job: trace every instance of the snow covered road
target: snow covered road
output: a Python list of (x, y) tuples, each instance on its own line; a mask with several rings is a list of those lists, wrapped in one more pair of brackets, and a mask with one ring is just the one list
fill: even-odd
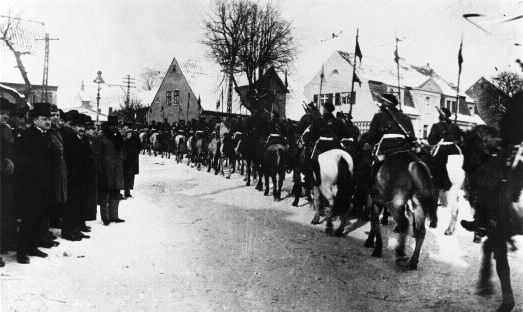
[[(120, 216), (127, 222), (103, 227), (100, 221), (91, 222), (91, 238), (80, 242), (60, 241), (60, 246), (46, 251), (50, 254), (47, 259), (33, 258), (28, 266), (14, 262), (14, 254), (8, 255), (6, 267), (1, 269), (0, 311), (310, 311), (493, 311), (500, 301), (499, 283), (494, 279), (498, 291), (493, 297), (485, 298), (474, 295), (480, 256), (480, 246), (472, 243), (472, 235), (458, 226), (454, 237), (443, 236), (449, 217), (448, 210), (439, 210), (440, 223), (438, 229), (429, 229), (417, 271), (404, 272), (395, 266), (393, 249), (396, 241), (391, 225), (384, 229), (384, 257), (380, 259), (370, 257), (371, 251), (363, 247), (367, 225), (342, 238), (329, 237), (323, 233), (323, 227), (309, 225), (313, 214), (302, 199), (300, 207), (292, 207), (290, 198), (277, 202), (250, 187), (245, 187), (241, 176), (235, 175), (229, 180), (164, 159), (141, 155), (141, 173), (137, 177), (134, 198), (120, 203)], [(523, 311), (523, 251), (509, 254), (517, 311)], [(461, 209), (460, 218), (470, 218), (469, 209)], [(283, 196), (290, 190), (290, 184), (285, 182)]]

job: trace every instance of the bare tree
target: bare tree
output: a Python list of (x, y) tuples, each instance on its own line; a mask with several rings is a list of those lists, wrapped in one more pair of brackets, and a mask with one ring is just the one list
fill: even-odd
[(0, 41), (12, 52), (17, 64), (17, 66), (24, 81), (25, 85), (24, 95), (27, 102), (31, 94), (31, 85), (24, 65), (22, 61), (22, 56), (32, 53), (33, 44), (29, 42), (32, 32), (30, 31), (26, 31), (21, 19), (12, 17), (9, 15), (0, 17)]
[(256, 90), (255, 83), (263, 73), (263, 71), (273, 66), (277, 69), (282, 69), (295, 58), (297, 51), (297, 46), (292, 35), (292, 26), (290, 22), (284, 19), (276, 8), (270, 3), (260, 7), (254, 0), (217, 0), (214, 4), (209, 15), (204, 21), (204, 38), (201, 42), (208, 47), (210, 57), (216, 61), (228, 75), (229, 81), (228, 104), (232, 101), (232, 85), (238, 88), (237, 82), (233, 75), (243, 73), (247, 78), (249, 87), (247, 98), (241, 99), (251, 111), (262, 111), (258, 99), (262, 90)]
[(144, 90), (149, 91), (153, 89), (160, 83), (161, 79), (161, 72), (147, 67), (147, 68), (144, 69), (140, 75), (140, 79), (141, 78), (143, 82), (142, 87)]

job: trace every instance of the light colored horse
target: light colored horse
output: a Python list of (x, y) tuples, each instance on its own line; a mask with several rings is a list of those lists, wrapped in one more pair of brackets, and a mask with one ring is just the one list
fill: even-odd
[(449, 155), (447, 163), (446, 168), (451, 185), (450, 189), (446, 191), (444, 190), (439, 190), (441, 202), (442, 202), (443, 206), (447, 207), (451, 209), (451, 219), (448, 227), (445, 232), (445, 235), (451, 235), (454, 233), (458, 215), (461, 195), (462, 195), (462, 188), (465, 178), (465, 172), (463, 169), (463, 164), (464, 158), (462, 154), (458, 155)]
[(342, 235), (346, 224), (346, 220), (350, 214), (351, 200), (353, 193), (353, 188), (354, 182), (353, 178), (354, 170), (354, 163), (352, 158), (346, 151), (339, 149), (332, 149), (318, 155), (317, 161), (313, 166), (319, 166), (319, 170), (314, 170), (313, 177), (314, 186), (313, 187), (313, 199), (312, 203), (315, 213), (312, 224), (320, 224), (321, 195), (325, 198), (328, 204), (325, 214), (326, 228), (327, 233), (332, 234), (332, 221), (334, 217), (340, 217), (340, 224), (334, 233), (336, 235)]

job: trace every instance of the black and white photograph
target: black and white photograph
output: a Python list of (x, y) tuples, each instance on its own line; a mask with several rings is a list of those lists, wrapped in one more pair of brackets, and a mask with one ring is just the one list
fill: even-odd
[(523, 312), (523, 0), (1, 0), (0, 15), (0, 312), (62, 311), (247, 312)]

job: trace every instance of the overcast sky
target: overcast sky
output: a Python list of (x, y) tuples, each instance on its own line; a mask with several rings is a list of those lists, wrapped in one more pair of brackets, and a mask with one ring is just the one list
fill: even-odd
[[(399, 53), (408, 63), (422, 65), (428, 63), (447, 80), (455, 83), (457, 72), (457, 54), (461, 35), (464, 39), (463, 50), (464, 59), (462, 85), (468, 86), (481, 76), (495, 75), (495, 68), (520, 71), (515, 62), (516, 57), (523, 58), (523, 47), (513, 43), (523, 44), (523, 19), (509, 23), (491, 23), (506, 18), (523, 14), (523, 1), (436, 0), (430, 1), (408, 0), (273, 0), (284, 16), (293, 22), (295, 35), (301, 51), (291, 70), (292, 78), (300, 84), (306, 84), (320, 68), (322, 62), (336, 49), (350, 51), (354, 50), (354, 38), (358, 25), (360, 30), (360, 43), (363, 53), (363, 63), (368, 55), (393, 63), (395, 32), (401, 39)], [(76, 106), (75, 96), (83, 79), (89, 92), (95, 89), (92, 82), (98, 70), (102, 70), (104, 79), (110, 83), (121, 84), (123, 75), (130, 74), (137, 77), (145, 66), (164, 71), (174, 56), (202, 58), (205, 50), (200, 43), (202, 20), (211, 3), (206, 0), (92, 0), (86, 1), (64, 0), (2, 0), (1, 14), (11, 13), (21, 17), (45, 22), (46, 31), (61, 40), (51, 42), (49, 83), (59, 86), (59, 105), (65, 107)], [(13, 57), (3, 51), (1, 65), (0, 80), (22, 81), (15, 69)], [(43, 52), (40, 56), (25, 56), (33, 83), (41, 84)], [(484, 33), (461, 17), (465, 13), (479, 13), (487, 16), (475, 19), (492, 34)], [(102, 90), (108, 97), (124, 93), (116, 88)], [(320, 43), (332, 33), (342, 32), (340, 38)]]

